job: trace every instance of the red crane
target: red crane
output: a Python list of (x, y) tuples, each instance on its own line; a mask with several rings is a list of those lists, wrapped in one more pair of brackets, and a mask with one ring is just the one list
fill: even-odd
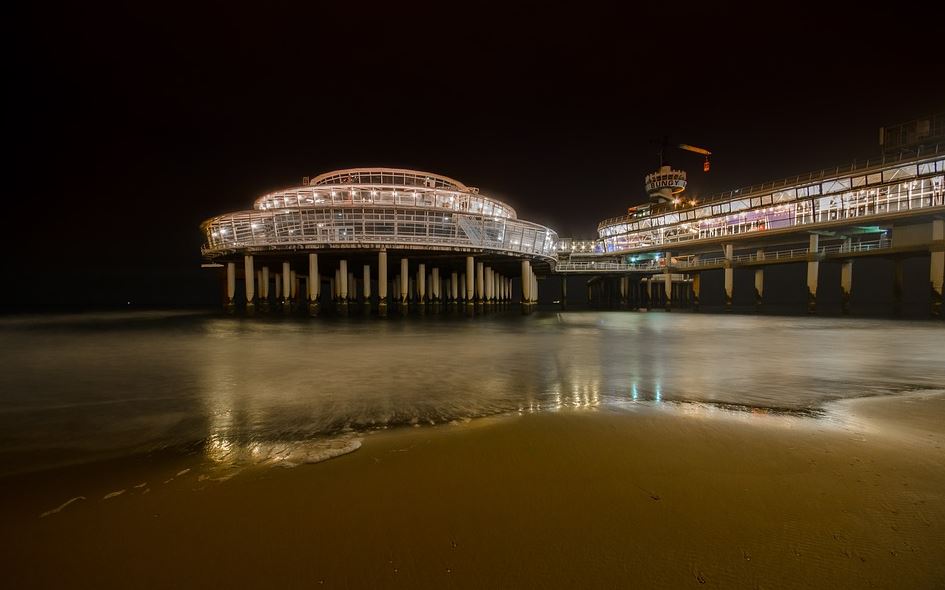
[(659, 154), (660, 158), (660, 165), (664, 166), (663, 157), (664, 152), (667, 148), (671, 147), (699, 154), (705, 156), (703, 167), (703, 172), (709, 172), (710, 168), (710, 162), (709, 157), (712, 152), (707, 149), (687, 144), (682, 144), (670, 145), (666, 137), (665, 136), (660, 144)]

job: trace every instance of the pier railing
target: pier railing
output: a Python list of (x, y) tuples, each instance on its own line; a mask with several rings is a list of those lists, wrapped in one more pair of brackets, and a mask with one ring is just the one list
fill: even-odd
[[(667, 265), (665, 258), (636, 262), (570, 261), (559, 261), (555, 268), (556, 273), (594, 274), (632, 273), (637, 272), (644, 273), (663, 272), (668, 267), (672, 270), (722, 265), (727, 261), (733, 264), (761, 262), (782, 262), (792, 260), (807, 260), (811, 253), (810, 248), (791, 248), (763, 252), (763, 253), (754, 252), (734, 255), (729, 259), (724, 256), (692, 256), (674, 259)], [(817, 249), (818, 254), (837, 254), (874, 251), (891, 248), (891, 242), (887, 239), (826, 245)]]
[[(731, 263), (745, 263), (769, 261), (782, 261), (794, 259), (806, 260), (811, 253), (810, 248), (792, 248), (772, 251), (765, 251), (761, 254), (755, 252), (733, 255), (731, 259)], [(872, 251), (889, 248), (891, 244), (888, 239), (825, 245), (817, 250), (817, 254), (827, 254), (861, 252)], [(725, 256), (701, 257), (691, 257), (671, 263), (673, 268), (681, 268), (711, 265), (724, 264), (726, 260)]]
[(516, 219), (442, 213), (435, 210), (336, 208), (318, 208), (300, 207), (274, 210), (251, 210), (219, 216), (203, 224), (207, 242), (201, 249), (206, 257), (239, 250), (288, 250), (315, 247), (344, 248), (380, 247), (423, 247), (433, 249), (478, 249), (554, 259), (558, 256), (554, 246), (557, 236), (553, 230), (538, 224)]

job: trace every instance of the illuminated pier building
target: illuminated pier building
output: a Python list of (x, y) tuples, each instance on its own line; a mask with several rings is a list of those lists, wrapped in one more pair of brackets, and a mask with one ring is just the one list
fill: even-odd
[[(297, 186), (258, 197), (252, 209), (213, 217), (202, 224), (206, 239), (202, 252), (212, 265), (223, 265), (226, 277), (226, 305), (231, 308), (239, 303), (249, 308), (278, 306), (290, 311), (305, 305), (314, 313), (320, 302), (331, 301), (343, 310), (351, 303), (374, 305), (384, 314), (392, 302), (405, 311), (410, 305), (434, 307), (446, 302), (489, 306), (511, 300), (511, 277), (526, 277), (525, 304), (537, 301), (537, 274), (550, 274), (555, 263), (557, 235), (547, 227), (519, 219), (512, 207), (454, 179), (432, 173), (390, 168), (360, 168), (329, 172)], [(237, 280), (244, 285), (237, 302)]]
[[(699, 307), (703, 273), (722, 272), (725, 307), (733, 304), (735, 269), (753, 270), (755, 305), (764, 303), (765, 269), (775, 265), (805, 264), (809, 311), (816, 311), (821, 264), (839, 264), (842, 308), (848, 312), (853, 288), (854, 261), (877, 256), (895, 261), (893, 293), (897, 305), (902, 302), (902, 261), (915, 257), (928, 257), (932, 313), (941, 317), (945, 248), (945, 113), (881, 130), (884, 153), (876, 159), (693, 199), (686, 196), (686, 172), (665, 165), (644, 179), (650, 201), (600, 223), (596, 240), (560, 239), (552, 229), (517, 219), (512, 208), (454, 180), (430, 173), (385, 169), (352, 169), (325, 174), (299, 187), (262, 196), (252, 210), (219, 216), (204, 223), (206, 258), (226, 267), (228, 306), (235, 303), (237, 277), (249, 277), (244, 294), (249, 303), (278, 304), (290, 309), (305, 300), (313, 310), (327, 285), (330, 299), (343, 306), (353, 301), (373, 300), (382, 312), (391, 300), (401, 305), (458, 302), (487, 305), (511, 301), (513, 280), (517, 297), (528, 309), (537, 302), (539, 280), (560, 279), (560, 303), (567, 302), (567, 275), (586, 276), (587, 300), (595, 305), (614, 308)], [(387, 255), (395, 258), (388, 270)]]

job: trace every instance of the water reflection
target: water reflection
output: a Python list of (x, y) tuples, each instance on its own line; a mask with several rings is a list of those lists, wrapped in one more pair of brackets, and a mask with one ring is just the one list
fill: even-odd
[(845, 319), (577, 312), (476, 318), (447, 317), (295, 321), (279, 318), (240, 319), (178, 314), (105, 316), (87, 320), (0, 321), (0, 361), (9, 369), (0, 374), (0, 463), (30, 453), (39, 462), (61, 453), (85, 457), (203, 442), (208, 457), (222, 465), (293, 462), (351, 448), (359, 433), (399, 425), (439, 424), (499, 413), (624, 407), (629, 403), (660, 405), (683, 413), (734, 412), (749, 418), (794, 412), (817, 417), (818, 405), (827, 400), (945, 384), (945, 331), (940, 324)]

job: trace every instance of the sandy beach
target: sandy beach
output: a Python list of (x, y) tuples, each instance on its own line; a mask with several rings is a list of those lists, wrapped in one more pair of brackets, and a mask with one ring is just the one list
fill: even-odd
[(621, 408), (567, 410), (500, 416), (451, 425), (394, 429), (366, 436), (359, 450), (327, 461), (290, 468), (254, 467), (237, 472), (221, 470), (201, 454), (134, 458), (5, 478), (2, 489), (4, 571), (10, 587), (386, 587), (507, 587), (936, 588), (945, 583), (945, 394), (920, 393), (832, 402), (820, 417), (727, 409), (704, 404), (628, 404)]

